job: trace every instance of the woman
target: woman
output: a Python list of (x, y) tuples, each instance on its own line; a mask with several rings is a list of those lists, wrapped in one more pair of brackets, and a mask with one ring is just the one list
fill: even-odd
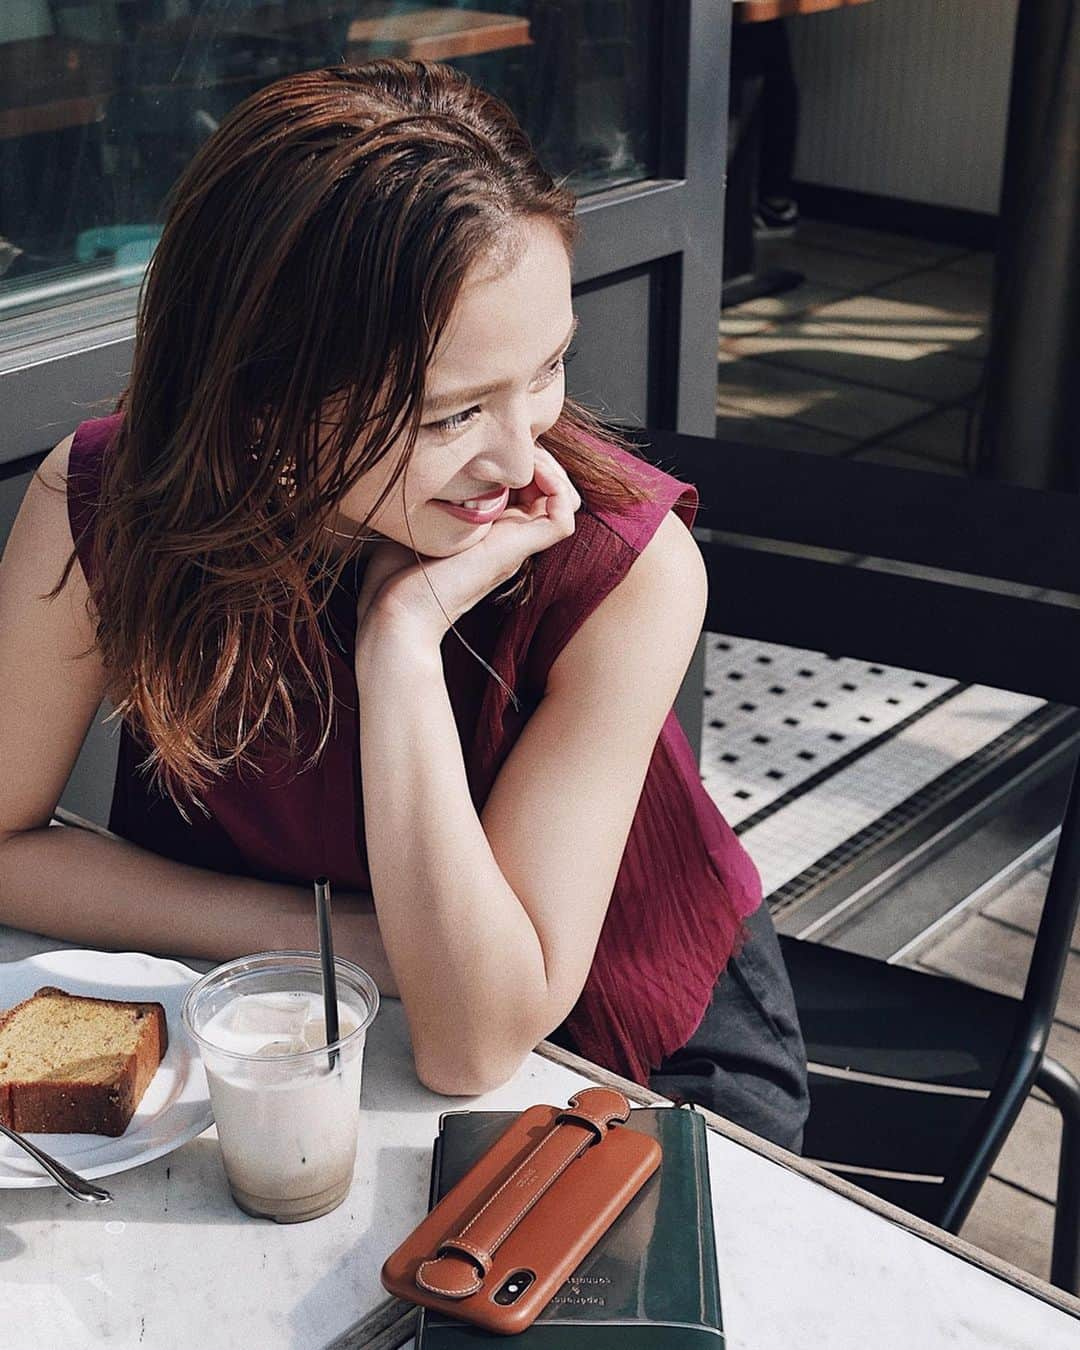
[[(387, 61), (291, 76), (254, 94), (221, 125), (176, 185), (142, 299), (131, 379), (117, 414), (85, 422), (49, 455), (27, 493), (0, 574), (0, 732), (7, 771), (0, 786), (0, 921), (78, 941), (212, 957), (311, 945), (310, 878), (324, 872), (335, 882), (336, 946), (404, 1001), (419, 1078), (438, 1093), (475, 1094), (504, 1081), (548, 1034), (635, 1080), (699, 1100), (792, 1147), (806, 1111), (803, 1055), (788, 988), (753, 868), (707, 796), (671, 708), (705, 614), (704, 568), (690, 533), (696, 491), (635, 457), (564, 396), (563, 367), (575, 325), (569, 284), (574, 199), (545, 173), (507, 109), (447, 67)], [(94, 713), (106, 692), (123, 722), (109, 838), (46, 827)]]

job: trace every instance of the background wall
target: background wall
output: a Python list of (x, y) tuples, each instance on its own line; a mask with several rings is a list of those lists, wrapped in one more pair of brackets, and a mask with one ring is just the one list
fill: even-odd
[(787, 21), (802, 103), (796, 177), (802, 181), (914, 201), (995, 214), (998, 208), (1017, 0), (878, 0), (870, 4)]

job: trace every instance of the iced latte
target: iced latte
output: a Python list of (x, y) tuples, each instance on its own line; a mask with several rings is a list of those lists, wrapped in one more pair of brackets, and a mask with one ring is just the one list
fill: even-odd
[(367, 1030), (378, 1008), (378, 992), (370, 976), (349, 962), (336, 960), (339, 1038), (327, 1047), (318, 958), (314, 953), (274, 953), (244, 958), (213, 970), (191, 988), (184, 1003), (183, 1020), (201, 1049), (226, 1174), (234, 1200), (246, 1213), (290, 1223), (317, 1217), (340, 1205), (351, 1185), (357, 1142), (364, 1047)]

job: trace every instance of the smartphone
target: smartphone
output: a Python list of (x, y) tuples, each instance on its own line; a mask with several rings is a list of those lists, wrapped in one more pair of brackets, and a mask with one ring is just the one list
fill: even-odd
[(603, 1137), (574, 1159), (518, 1221), (494, 1250), (492, 1264), (483, 1276), (476, 1272), (479, 1287), (462, 1297), (449, 1298), (431, 1292), (416, 1281), (419, 1268), (437, 1255), (443, 1243), (459, 1234), (504, 1186), (556, 1125), (563, 1108), (538, 1104), (521, 1113), (385, 1262), (380, 1277), (389, 1293), (494, 1332), (513, 1334), (527, 1329), (626, 1206), (660, 1167), (661, 1147), (654, 1138), (617, 1124), (610, 1126)]

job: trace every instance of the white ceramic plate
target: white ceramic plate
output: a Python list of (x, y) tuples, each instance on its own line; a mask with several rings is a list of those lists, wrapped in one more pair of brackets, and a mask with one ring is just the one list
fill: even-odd
[[(21, 961), (0, 965), (0, 1010), (6, 1010), (45, 985), (55, 985), (71, 993), (115, 999), (160, 1002), (165, 1009), (169, 1042), (167, 1052), (124, 1134), (117, 1138), (85, 1134), (35, 1134), (30, 1136), (40, 1147), (87, 1178), (98, 1178), (126, 1170), (165, 1155), (205, 1130), (213, 1123), (206, 1080), (197, 1048), (183, 1030), (179, 1011), (187, 989), (199, 974), (180, 963), (139, 953), (117, 953), (80, 950), (45, 952)], [(23, 1188), (56, 1185), (31, 1158), (10, 1141), (0, 1136), (0, 1188)]]

